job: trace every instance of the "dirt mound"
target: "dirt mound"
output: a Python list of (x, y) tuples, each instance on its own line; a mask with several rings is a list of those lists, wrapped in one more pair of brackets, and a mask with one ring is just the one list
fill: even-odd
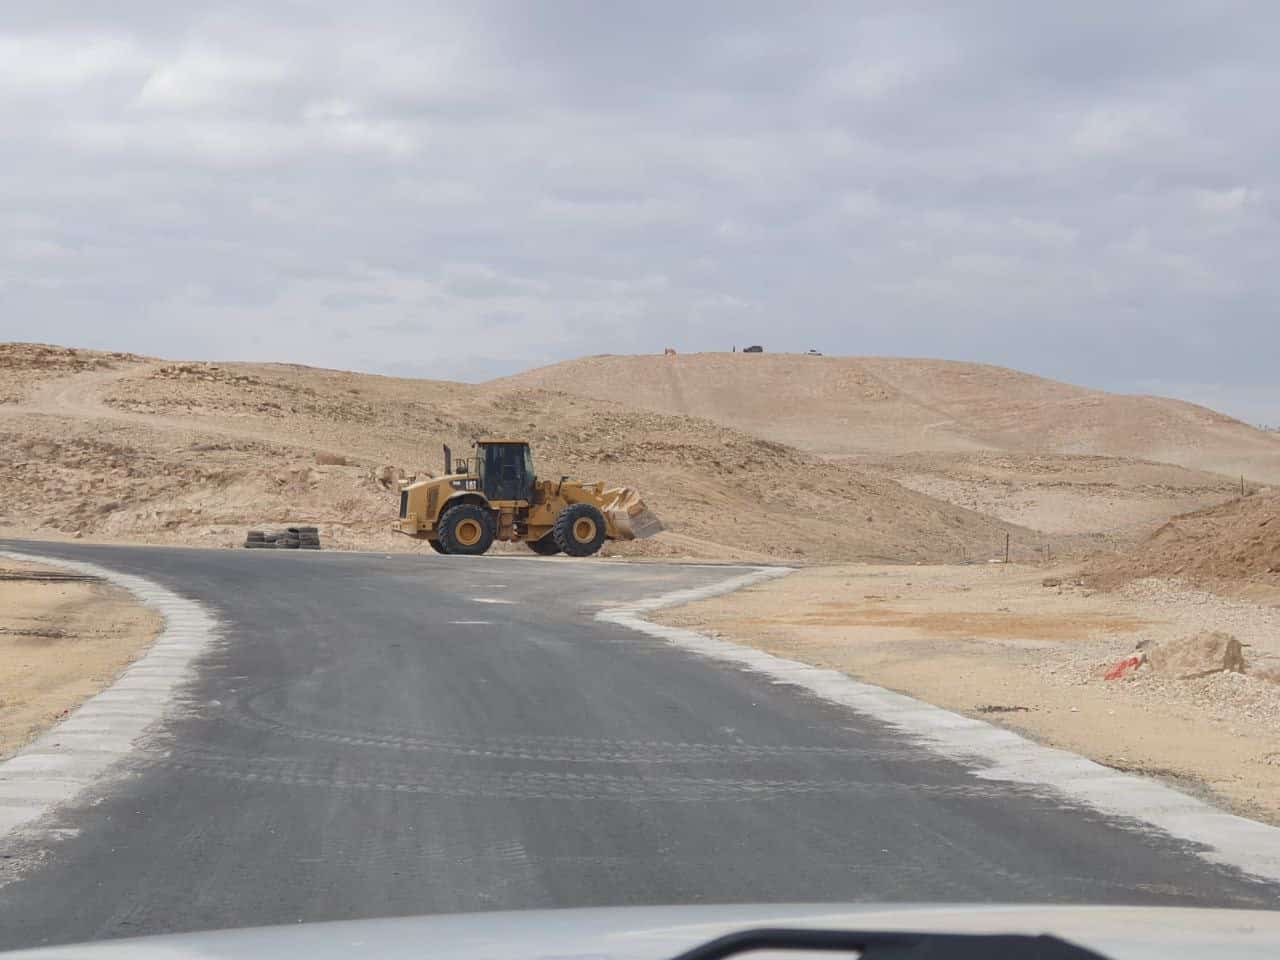
[(497, 388), (541, 387), (599, 399), (620, 399), (646, 409), (704, 417), (780, 442), (825, 455), (893, 455), (924, 451), (952, 453), (981, 451), (1134, 457), (1280, 482), (1280, 439), (1209, 409), (1170, 399), (1109, 394), (994, 366), (925, 359), (717, 353), (668, 356), (600, 356), (569, 361), (493, 382)]
[(1174, 517), (1138, 546), (1120, 556), (1097, 559), (1085, 571), (1086, 582), (1099, 587), (1110, 588), (1148, 576), (1176, 576), (1212, 584), (1251, 583), (1280, 588), (1280, 493), (1264, 492), (1251, 496), (1237, 498), (1219, 506)]
[(1010, 532), (1015, 556), (1036, 554), (1036, 533), (929, 497), (851, 464), (839, 464), (696, 417), (662, 414), (541, 389), (493, 389), (445, 382), (406, 380), (292, 366), (141, 361), (104, 373), (96, 368), (66, 376), (24, 403), (7, 406), (0, 422), (0, 460), (12, 466), (0, 475), (0, 529), (23, 535), (68, 535), (150, 541), (230, 545), (242, 543), (247, 529), (303, 522), (318, 525), (327, 547), (419, 550), (424, 545), (390, 533), (397, 499), (384, 478), (440, 470), (442, 442), (461, 450), (473, 437), (516, 434), (532, 441), (539, 472), (637, 486), (671, 531), (651, 540), (611, 548), (620, 553), (747, 560), (812, 561), (874, 559), (902, 562), (996, 556)]

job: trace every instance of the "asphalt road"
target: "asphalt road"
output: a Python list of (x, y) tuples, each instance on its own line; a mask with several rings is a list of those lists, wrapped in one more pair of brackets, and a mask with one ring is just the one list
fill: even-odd
[(976, 901), (1275, 906), (1280, 890), (1209, 864), (1177, 842), (1014, 785), (986, 780), (899, 737), (876, 722), (788, 687), (591, 618), (599, 606), (725, 579), (741, 569), (571, 561), (127, 548), (22, 542), (3, 547), (89, 561), (143, 576), (208, 605), (226, 628), (164, 720), (114, 776), (57, 810), (41, 839), (0, 838), (0, 857), (23, 866), (0, 891), (0, 948), (159, 932), (328, 919), (530, 907), (776, 901)]

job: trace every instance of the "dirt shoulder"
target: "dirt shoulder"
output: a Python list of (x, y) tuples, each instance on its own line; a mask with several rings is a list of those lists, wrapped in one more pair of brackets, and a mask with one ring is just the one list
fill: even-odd
[[(1114, 593), (1098, 593), (1072, 584), (1075, 571), (995, 565), (967, 566), (850, 566), (813, 568), (733, 594), (657, 614), (658, 622), (703, 630), (789, 658), (834, 669), (960, 713), (985, 719), (1116, 768), (1158, 776), (1248, 816), (1280, 824), (1280, 686), (1257, 675), (1280, 667), (1280, 609), (1214, 596), (1165, 580), (1142, 580)], [(1145, 641), (1149, 646), (1208, 629), (1228, 631), (1242, 641), (1250, 672), (1178, 680), (1144, 668), (1120, 680), (1106, 681), (1103, 673)]]
[(92, 578), (78, 578), (57, 567), (0, 559), (0, 758), (8, 756), (108, 684), (152, 642), (162, 628), (162, 619), (121, 589)]

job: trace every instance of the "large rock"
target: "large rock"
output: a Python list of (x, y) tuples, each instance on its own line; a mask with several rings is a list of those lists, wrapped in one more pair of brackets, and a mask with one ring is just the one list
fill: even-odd
[(1153, 646), (1146, 651), (1147, 659), (1153, 672), (1185, 679), (1198, 677), (1220, 672), (1245, 672), (1245, 662), (1240, 642), (1232, 635), (1217, 631), (1206, 631), (1191, 636)]

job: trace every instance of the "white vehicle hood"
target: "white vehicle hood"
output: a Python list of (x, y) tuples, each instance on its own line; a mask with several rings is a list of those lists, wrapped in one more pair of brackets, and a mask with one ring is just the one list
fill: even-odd
[(684, 950), (724, 934), (749, 927), (782, 926), (933, 932), (1052, 934), (1118, 960), (1165, 960), (1172, 957), (1255, 960), (1280, 956), (1280, 912), (1177, 908), (957, 905), (760, 905), (600, 908), (478, 913), (303, 924), (157, 936), (23, 950), (3, 954), (4, 960), (71, 960), (221, 960), (227, 958), (305, 957), (320, 960), (350, 960), (354, 957), (403, 958), (417, 960), (667, 960)]

